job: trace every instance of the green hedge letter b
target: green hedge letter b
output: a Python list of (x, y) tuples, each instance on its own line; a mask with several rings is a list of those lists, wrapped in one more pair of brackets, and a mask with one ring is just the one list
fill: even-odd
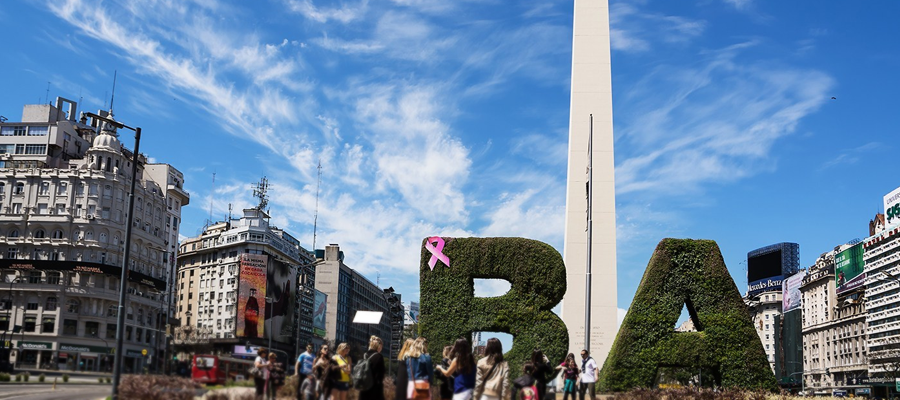
[[(513, 348), (506, 353), (513, 371), (518, 371), (534, 349), (542, 349), (550, 360), (557, 362), (565, 357), (568, 346), (568, 334), (565, 324), (551, 309), (561, 301), (566, 290), (566, 273), (563, 259), (555, 249), (543, 242), (520, 238), (449, 238), (431, 237), (422, 242), (420, 270), (421, 308), (419, 332), (428, 339), (430, 352), (439, 355), (444, 345), (452, 345), (458, 337), (471, 338), (472, 332), (505, 332), (514, 335)], [(511, 285), (509, 292), (499, 297), (475, 298), (474, 291), (474, 279), (501, 279), (509, 281)]]

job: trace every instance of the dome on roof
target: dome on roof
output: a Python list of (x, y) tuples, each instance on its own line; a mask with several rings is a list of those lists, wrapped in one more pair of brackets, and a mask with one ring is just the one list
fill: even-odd
[(93, 141), (92, 147), (100, 149), (107, 149), (112, 150), (118, 152), (121, 150), (121, 145), (117, 137), (109, 133), (104, 129), (99, 136), (98, 134)]

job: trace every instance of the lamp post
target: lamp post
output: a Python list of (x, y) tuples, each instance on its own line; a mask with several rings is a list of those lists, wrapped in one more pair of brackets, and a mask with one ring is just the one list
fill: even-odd
[(274, 301), (272, 297), (267, 296), (265, 297), (266, 309), (266, 321), (269, 326), (267, 330), (268, 332), (267, 336), (269, 337), (268, 344), (268, 348), (271, 353), (272, 349), (272, 337), (271, 326), (272, 328), (271, 321), (271, 308)]
[[(3, 370), (8, 365), (12, 350), (12, 338), (15, 331), (15, 312), (12, 305), (12, 286), (19, 281), (19, 277), (14, 277), (9, 281), (8, 302), (9, 307), (8, 311), (9, 319), (7, 328), (3, 334), (3, 339), (8, 342), (8, 346), (4, 343), (5, 350), (2, 362), (4, 366)], [(10, 374), (13, 368), (10, 364), (9, 369)]]
[(84, 113), (93, 119), (101, 120), (117, 128), (125, 128), (135, 132), (135, 145), (132, 157), (131, 180), (129, 194), (128, 208), (122, 266), (120, 280), (120, 288), (116, 332), (116, 350), (114, 360), (112, 390), (112, 400), (118, 400), (118, 386), (120, 382), (124, 350), (124, 340), (125, 306), (127, 298), (127, 285), (133, 221), (134, 216), (135, 190), (137, 178), (137, 168), (141, 131), (141, 127), (133, 128), (109, 118), (90, 113)]

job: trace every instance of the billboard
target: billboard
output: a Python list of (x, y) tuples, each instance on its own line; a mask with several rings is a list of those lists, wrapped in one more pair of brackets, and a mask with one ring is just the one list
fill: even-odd
[(326, 319), (327, 295), (319, 290), (315, 290), (313, 318), (313, 332), (316, 337), (324, 338), (326, 334)]
[(294, 342), (295, 317), (295, 309), (297, 305), (295, 296), (297, 277), (297, 268), (273, 257), (269, 259), (267, 273), (267, 290), (266, 295), (272, 299), (271, 308), (266, 316), (269, 320), (265, 321), (274, 341), (290, 343)]
[(900, 188), (898, 188), (883, 197), (884, 204), (885, 220), (885, 226), (891, 226), (889, 225), (900, 223)]
[(782, 275), (782, 252), (781, 249), (758, 255), (748, 255), (748, 282), (754, 282)]
[(863, 254), (864, 252), (863, 243), (858, 243), (842, 251), (835, 255), (835, 267), (836, 293), (839, 294), (859, 287), (865, 283), (866, 275), (864, 272), (864, 265)]
[(783, 296), (782, 312), (787, 312), (800, 307), (801, 303), (801, 295), (800, 288), (803, 279), (806, 275), (806, 270), (803, 270), (785, 279), (784, 279), (782, 284)]
[(763, 292), (775, 291), (776, 290), (780, 291), (782, 287), (783, 278), (782, 274), (777, 276), (769, 277), (748, 283), (748, 296), (753, 296)]
[(251, 338), (264, 338), (265, 319), (267, 272), (268, 256), (255, 254), (241, 254), (239, 267), (238, 302), (236, 322), (236, 337)]

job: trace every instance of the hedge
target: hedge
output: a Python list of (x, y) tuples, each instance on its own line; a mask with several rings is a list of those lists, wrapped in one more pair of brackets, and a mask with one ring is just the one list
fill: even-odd
[[(725, 388), (775, 390), (777, 386), (761, 342), (751, 322), (750, 315), (725, 265), (717, 244), (710, 240), (664, 239), (658, 245), (650, 261), (600, 374), (599, 387), (601, 391), (624, 391), (640, 387), (655, 387), (659, 367), (681, 367), (711, 371), (716, 384)], [(698, 332), (675, 332), (674, 327), (678, 320), (683, 306), (687, 308)]]
[[(421, 306), (419, 334), (428, 339), (431, 354), (439, 354), (445, 345), (451, 345), (461, 336), (470, 340), (473, 332), (505, 332), (514, 335), (513, 347), (504, 356), (510, 362), (511, 374), (510, 379), (515, 378), (534, 349), (541, 349), (550, 360), (558, 362), (564, 358), (568, 349), (568, 334), (565, 324), (551, 309), (560, 302), (566, 290), (566, 271), (562, 257), (554, 248), (540, 241), (520, 238), (446, 238), (442, 253), (449, 257), (450, 268), (438, 261), (433, 271), (427, 263), (433, 255), (422, 245), (420, 272)], [(511, 283), (510, 292), (498, 297), (476, 298), (474, 294), (474, 279), (504, 279)]]

